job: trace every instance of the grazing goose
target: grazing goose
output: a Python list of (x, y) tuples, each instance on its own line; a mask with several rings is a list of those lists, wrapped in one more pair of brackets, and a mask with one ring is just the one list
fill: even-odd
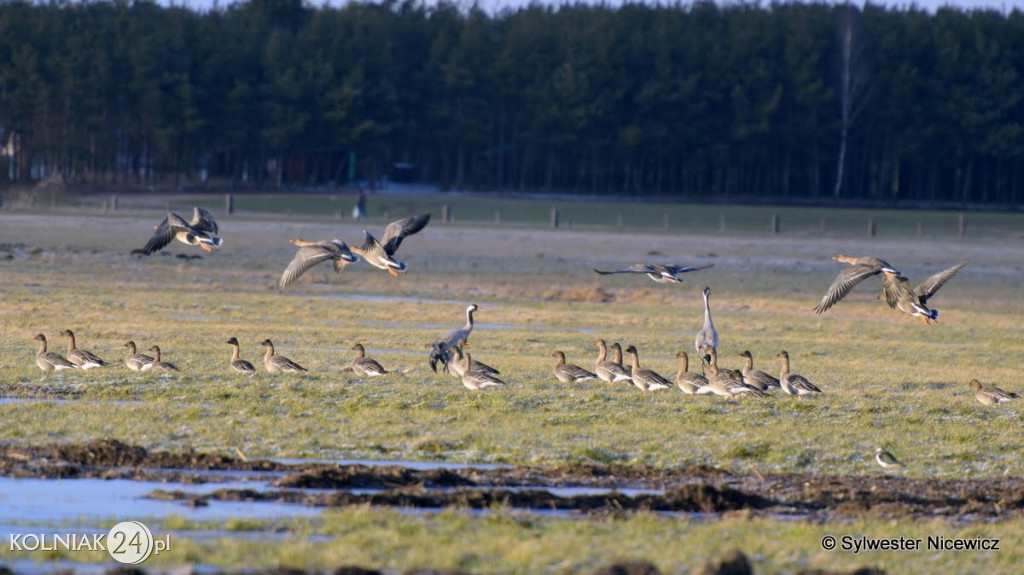
[(821, 314), (834, 305), (846, 295), (857, 285), (869, 277), (883, 273), (888, 277), (901, 275), (900, 273), (887, 262), (870, 256), (857, 258), (850, 257), (843, 255), (838, 255), (831, 258), (836, 261), (851, 264), (846, 268), (840, 271), (815, 309), (815, 314)]
[(350, 369), (356, 373), (366, 376), (378, 376), (387, 375), (389, 372), (385, 369), (374, 359), (365, 357), (365, 351), (364, 346), (360, 343), (356, 343), (352, 348), (356, 353), (356, 357), (352, 360), (351, 364), (343, 369)]
[(969, 386), (974, 390), (974, 395), (977, 400), (983, 404), (990, 406), (1010, 402), (1010, 401), (1020, 399), (1020, 395), (1014, 392), (1008, 392), (994, 386), (984, 387), (977, 379), (973, 379), (969, 382)]
[(192, 220), (188, 222), (176, 214), (170, 213), (157, 227), (153, 236), (142, 249), (132, 252), (149, 255), (165, 247), (174, 239), (189, 245), (196, 245), (209, 252), (222, 245), (223, 240), (215, 235), (218, 231), (218, 227), (211, 214), (201, 207), (195, 206)]
[(375, 239), (373, 235), (364, 230), (365, 238), (364, 244), (360, 247), (352, 247), (351, 250), (364, 258), (370, 265), (387, 271), (395, 277), (399, 277), (399, 272), (405, 273), (408, 267), (404, 263), (394, 259), (393, 256), (405, 237), (416, 233), (423, 229), (430, 220), (430, 214), (421, 214), (390, 223), (386, 228), (382, 242)]
[(452, 358), (446, 366), (449, 373), (457, 378), (461, 378), (467, 370), (471, 371), (480, 372), (493, 376), (500, 375), (500, 371), (475, 359), (468, 363), (463, 355), (463, 347), (466, 343), (465, 340), (460, 340), (451, 348)]
[(554, 367), (553, 371), (557, 379), (564, 383), (570, 383), (588, 381), (596, 378), (597, 375), (574, 364), (566, 363), (565, 354), (561, 351), (555, 351), (551, 356), (559, 360)]
[(894, 276), (887, 274), (883, 281), (883, 293), (890, 308), (897, 309), (913, 317), (920, 317), (927, 325), (937, 322), (940, 311), (927, 308), (926, 303), (936, 292), (959, 272), (968, 263), (964, 261), (954, 266), (929, 277), (916, 287), (912, 289), (908, 278), (900, 275)]
[(801, 375), (790, 373), (790, 360), (788, 352), (781, 351), (776, 355), (782, 359), (782, 365), (779, 380), (781, 389), (790, 395), (798, 396), (798, 399), (805, 395), (816, 393), (821, 393), (821, 390)]
[(676, 383), (680, 390), (685, 393), (690, 395), (701, 394), (710, 394), (712, 391), (709, 386), (709, 381), (703, 376), (688, 371), (688, 356), (685, 351), (681, 350), (675, 356), (680, 359), (680, 367), (676, 377)]
[(705, 359), (705, 348), (716, 350), (719, 345), (719, 336), (717, 331), (714, 326), (711, 316), (709, 301), (709, 297), (711, 292), (710, 287), (706, 287), (702, 290), (704, 306), (704, 322), (702, 327), (695, 336), (695, 348), (702, 359), (702, 366)]
[(680, 284), (685, 283), (685, 280), (679, 277), (679, 274), (706, 269), (714, 266), (714, 264), (708, 261), (705, 265), (695, 267), (667, 264), (660, 264), (638, 263), (634, 264), (627, 268), (618, 270), (605, 271), (594, 269), (595, 272), (602, 275), (631, 273), (632, 274), (645, 274), (654, 281), (660, 283), (676, 283)]
[(40, 342), (40, 347), (36, 357), (36, 362), (40, 369), (45, 372), (58, 371), (69, 369), (78, 369), (78, 366), (56, 352), (47, 352), (47, 340), (43, 334), (37, 334), (33, 339)]
[(287, 372), (291, 373), (304, 372), (308, 372), (308, 370), (286, 357), (275, 354), (274, 346), (270, 339), (266, 339), (260, 344), (267, 348), (264, 358), (264, 364), (267, 371), (272, 373), (277, 372)]
[(173, 372), (179, 372), (180, 370), (174, 365), (168, 362), (161, 361), (161, 352), (159, 346), (153, 345), (147, 350), (154, 353), (154, 358), (151, 364), (150, 371)]
[(645, 392), (652, 392), (659, 389), (669, 389), (673, 385), (667, 379), (652, 370), (641, 368), (639, 364), (638, 350), (635, 346), (631, 345), (624, 350), (632, 356), (631, 363), (631, 379), (634, 385)]
[(240, 358), (239, 349), (240, 344), (234, 336), (225, 342), (233, 347), (230, 363), (230, 367), (237, 372), (251, 375), (256, 373), (256, 368), (249, 362)]
[(128, 341), (123, 347), (128, 348), (129, 352), (124, 361), (129, 369), (136, 371), (147, 371), (151, 369), (154, 358), (144, 354), (140, 354), (136, 352), (136, 345), (134, 341)]
[(87, 350), (77, 348), (74, 333), (68, 329), (61, 331), (61, 335), (68, 337), (69, 341), (67, 359), (81, 369), (88, 370), (108, 365), (103, 360)]
[(337, 239), (325, 241), (310, 242), (297, 238), (289, 241), (299, 249), (283, 273), (278, 282), (278, 288), (282, 289), (296, 280), (308, 270), (318, 264), (329, 260), (333, 261), (335, 272), (341, 272), (347, 264), (358, 262), (359, 258), (353, 254), (347, 244)]
[[(484, 388), (506, 384), (505, 382), (498, 378), (482, 371), (465, 370), (461, 378), (462, 384), (468, 389), (478, 392)], [(473, 361), (469, 352), (465, 352), (465, 363), (470, 366)]]
[(892, 454), (879, 446), (876, 446), (875, 451), (875, 460), (882, 468), (895, 467), (904, 467), (904, 464), (900, 461)]
[(451, 347), (461, 340), (465, 342), (468, 338), (474, 327), (474, 322), (473, 313), (479, 309), (478, 304), (470, 304), (466, 309), (466, 324), (461, 328), (453, 330), (438, 337), (432, 345), (429, 360), (430, 365), (435, 374), (437, 371), (437, 363), (442, 362), (447, 370), (447, 364), (450, 359), (450, 353)]
[(762, 391), (773, 388), (777, 389), (781, 387), (780, 383), (778, 379), (760, 370), (753, 368), (753, 360), (752, 355), (748, 349), (738, 354), (745, 359), (744, 367), (740, 370), (743, 378), (743, 382)]
[(602, 380), (610, 384), (622, 381), (631, 381), (630, 371), (621, 364), (621, 347), (616, 343), (619, 361), (608, 361), (606, 342), (602, 339), (598, 339), (593, 343), (599, 348), (599, 354), (596, 360), (595, 367), (595, 374)]

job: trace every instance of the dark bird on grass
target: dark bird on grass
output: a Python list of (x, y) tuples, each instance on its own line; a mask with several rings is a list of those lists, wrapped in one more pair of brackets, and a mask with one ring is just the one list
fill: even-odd
[(379, 241), (371, 234), (364, 230), (365, 240), (361, 247), (354, 247), (350, 250), (363, 257), (370, 265), (387, 271), (396, 277), (408, 270), (406, 264), (397, 260), (393, 257), (405, 237), (417, 233), (425, 227), (431, 218), (429, 213), (410, 217), (390, 223), (386, 228), (383, 239)]
[(186, 244), (197, 246), (208, 252), (223, 245), (223, 240), (215, 235), (218, 233), (218, 227), (210, 212), (195, 205), (192, 219), (188, 222), (176, 214), (170, 213), (156, 228), (154, 235), (141, 250), (133, 250), (133, 253), (139, 253), (149, 255), (164, 248), (174, 239)]
[(474, 325), (473, 313), (480, 308), (476, 304), (470, 304), (466, 309), (466, 324), (461, 328), (453, 330), (438, 337), (431, 346), (431, 351), (429, 357), (429, 362), (432, 369), (436, 374), (437, 370), (437, 364), (442, 363), (447, 371), (447, 365), (450, 360), (450, 353), (452, 346), (456, 345), (460, 340), (467, 341), (469, 336), (473, 329)]
[(876, 446), (875, 451), (875, 460), (882, 468), (895, 467), (904, 467), (904, 464), (900, 461), (891, 453), (885, 450), (881, 446)]
[(235, 337), (231, 337), (225, 342), (233, 347), (230, 363), (230, 367), (236, 372), (250, 375), (255, 374), (256, 371), (254, 366), (249, 362), (240, 358), (239, 347), (240, 345), (238, 341)]
[(857, 285), (869, 277), (880, 274), (890, 277), (900, 276), (900, 272), (894, 268), (886, 261), (869, 256), (865, 257), (855, 258), (842, 255), (838, 255), (831, 258), (836, 261), (851, 264), (846, 268), (840, 271), (815, 309), (815, 314), (821, 314), (834, 305), (844, 297)]
[(297, 238), (289, 241), (299, 249), (279, 279), (278, 288), (282, 289), (296, 280), (309, 269), (322, 262), (332, 260), (335, 272), (341, 272), (348, 264), (358, 262), (360, 258), (353, 254), (348, 245), (340, 240), (319, 241), (312, 242)]
[(81, 349), (76, 347), (75, 335), (71, 330), (65, 329), (60, 334), (69, 338), (67, 358), (70, 362), (76, 365), (81, 369), (88, 370), (108, 365), (100, 358), (88, 350)]
[(714, 266), (712, 262), (708, 262), (701, 266), (687, 266), (667, 264), (636, 263), (627, 268), (618, 270), (606, 271), (595, 269), (596, 273), (604, 275), (615, 274), (645, 274), (654, 281), (660, 283), (675, 283), (680, 284), (685, 283), (685, 280), (677, 276), (681, 274), (706, 269)]
[(911, 288), (909, 279), (901, 275), (893, 276), (887, 274), (883, 281), (883, 294), (889, 306), (913, 317), (919, 317), (928, 325), (938, 322), (939, 311), (927, 307), (927, 302), (940, 288), (957, 274), (968, 263), (965, 261), (929, 277), (915, 288)]
[(996, 405), (1020, 399), (1020, 395), (1014, 392), (1008, 392), (997, 387), (993, 386), (984, 387), (977, 379), (973, 379), (968, 383), (972, 389), (977, 400), (985, 405)]

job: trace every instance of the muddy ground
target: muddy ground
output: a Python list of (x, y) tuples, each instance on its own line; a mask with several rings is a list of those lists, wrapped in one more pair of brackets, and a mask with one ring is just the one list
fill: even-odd
[[(940, 480), (878, 475), (852, 476), (824, 476), (804, 474), (738, 474), (704, 466), (669, 469), (630, 465), (599, 465), (523, 466), (419, 470), (395, 466), (291, 464), (199, 452), (153, 452), (113, 440), (100, 440), (85, 444), (20, 448), (0, 447), (0, 476), (74, 479), (107, 478), (172, 481), (195, 484), (237, 480), (238, 470), (271, 479), (271, 490), (223, 489), (201, 495), (183, 491), (154, 491), (149, 497), (181, 501), (187, 505), (205, 505), (212, 501), (266, 501), (323, 507), (366, 505), (430, 508), (486, 509), (492, 507), (570, 511), (585, 515), (601, 515), (643, 510), (688, 513), (733, 513), (801, 516), (823, 521), (835, 519), (942, 518), (963, 522), (990, 521), (1019, 517), (1024, 511), (1024, 480), (1017, 478), (970, 480)], [(557, 487), (608, 488), (608, 494), (559, 496), (547, 489)], [(616, 491), (624, 489), (657, 490), (631, 497)], [(218, 477), (216, 471), (235, 472)]]

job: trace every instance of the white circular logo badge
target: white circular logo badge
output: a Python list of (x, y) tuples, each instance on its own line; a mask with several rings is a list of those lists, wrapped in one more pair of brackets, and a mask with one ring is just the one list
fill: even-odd
[(107, 551), (113, 559), (121, 563), (135, 565), (144, 562), (152, 553), (154, 546), (153, 536), (148, 527), (137, 521), (124, 521), (114, 526), (107, 535), (106, 544)]

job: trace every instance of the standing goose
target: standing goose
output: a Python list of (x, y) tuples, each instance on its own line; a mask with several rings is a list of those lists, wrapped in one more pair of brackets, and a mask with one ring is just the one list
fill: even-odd
[(129, 352), (124, 361), (129, 369), (136, 371), (147, 371), (151, 369), (154, 358), (144, 354), (140, 354), (136, 352), (136, 345), (134, 341), (129, 341), (123, 345), (129, 350)]
[(272, 373), (277, 372), (287, 372), (291, 373), (304, 372), (308, 372), (308, 370), (286, 357), (275, 354), (274, 346), (270, 339), (266, 339), (260, 344), (267, 348), (264, 358), (264, 364), (267, 371)]
[(616, 343), (619, 361), (608, 361), (606, 342), (602, 339), (598, 339), (593, 343), (599, 348), (599, 353), (595, 365), (595, 374), (602, 380), (610, 384), (622, 381), (631, 381), (630, 371), (621, 364), (621, 347)]
[(78, 366), (56, 352), (47, 352), (47, 340), (43, 334), (37, 334), (33, 339), (40, 342), (40, 348), (36, 356), (36, 362), (40, 369), (45, 372), (58, 371), (69, 369), (78, 369)]
[(165, 247), (174, 239), (189, 245), (196, 245), (209, 252), (222, 245), (223, 240), (215, 235), (218, 231), (218, 227), (211, 214), (201, 207), (195, 206), (192, 220), (188, 222), (176, 214), (170, 213), (157, 227), (153, 236), (142, 249), (132, 252), (149, 255)]
[(776, 355), (782, 359), (782, 365), (779, 380), (781, 389), (790, 395), (798, 396), (798, 399), (805, 395), (816, 393), (821, 393), (821, 390), (801, 375), (790, 373), (790, 359), (787, 351), (781, 351)]
[(365, 357), (365, 348), (361, 343), (357, 343), (351, 348), (356, 351), (356, 356), (352, 361), (345, 369), (350, 369), (356, 373), (366, 376), (378, 376), (387, 375), (389, 372), (375, 360), (371, 358)]
[[(498, 378), (482, 371), (465, 370), (461, 378), (462, 384), (468, 389), (478, 392), (485, 388), (505, 384), (505, 382)], [(465, 363), (470, 366), (473, 361), (469, 352), (465, 352)]]
[(289, 241), (299, 249), (278, 281), (278, 288), (282, 289), (296, 280), (308, 270), (318, 264), (329, 260), (333, 261), (335, 272), (341, 272), (347, 264), (358, 262), (359, 258), (352, 253), (348, 245), (343, 241), (336, 239), (328, 241), (322, 241), (310, 242), (297, 238)]
[(836, 276), (828, 290), (814, 310), (816, 314), (821, 314), (834, 305), (846, 295), (857, 285), (869, 277), (883, 273), (888, 277), (898, 276), (900, 273), (887, 262), (870, 256), (855, 258), (839, 254), (831, 259), (836, 261), (851, 264)]
[(780, 383), (778, 379), (760, 370), (753, 368), (753, 360), (752, 355), (749, 350), (744, 350), (739, 356), (745, 358), (744, 367), (740, 370), (743, 378), (743, 382), (762, 391), (773, 388), (777, 389), (781, 387)]
[(969, 384), (973, 391), (976, 399), (983, 404), (988, 406), (1011, 402), (1009, 401), (1020, 399), (1020, 395), (1014, 392), (1008, 392), (997, 387), (993, 386), (985, 387), (976, 379), (972, 379)]
[(702, 360), (702, 363), (706, 359), (704, 350), (708, 348), (716, 350), (719, 345), (719, 336), (717, 331), (714, 326), (711, 316), (709, 301), (709, 297), (711, 292), (710, 287), (706, 287), (702, 290), (704, 306), (704, 320), (703, 325), (696, 335), (695, 340), (695, 348)]
[(727, 368), (719, 368), (717, 361), (718, 358), (716, 349), (712, 348), (705, 348), (703, 354), (707, 361), (709, 368), (709, 372), (713, 369), (714, 371), (732, 379), (739, 385), (753, 388), (754, 390), (758, 388), (747, 385), (744, 381), (744, 377), (741, 371)]
[(154, 357), (149, 371), (174, 372), (179, 372), (180, 370), (174, 365), (168, 362), (161, 361), (161, 352), (159, 346), (153, 344), (148, 351), (154, 352)]
[(452, 357), (446, 367), (449, 373), (455, 377), (460, 378), (468, 371), (481, 372), (493, 376), (500, 375), (500, 371), (490, 366), (475, 359), (468, 362), (463, 354), (463, 346), (466, 344), (465, 340), (459, 340), (451, 349)]
[(558, 360), (553, 370), (554, 374), (558, 380), (564, 383), (573, 383), (591, 380), (597, 378), (596, 374), (574, 364), (566, 363), (565, 353), (561, 351), (556, 351), (551, 355)]
[(88, 370), (108, 365), (103, 360), (87, 350), (77, 348), (74, 333), (68, 329), (61, 331), (61, 335), (68, 337), (69, 341), (67, 359), (81, 369)]
[(728, 399), (734, 399), (738, 396), (746, 396), (766, 399), (769, 395), (754, 387), (748, 385), (743, 382), (741, 373), (730, 369), (719, 368), (717, 364), (717, 352), (713, 349), (707, 349), (706, 352), (709, 359), (708, 372), (709, 390), (715, 394)]
[(709, 381), (703, 376), (688, 371), (688, 356), (685, 351), (681, 350), (675, 356), (680, 359), (680, 367), (676, 377), (676, 383), (680, 390), (685, 393), (691, 395), (713, 393), (709, 386)]
[(225, 342), (233, 347), (230, 363), (230, 366), (235, 372), (253, 375), (256, 371), (255, 367), (249, 362), (240, 358), (239, 349), (240, 344), (234, 336)]
[(446, 369), (450, 356), (450, 349), (459, 341), (468, 341), (468, 338), (474, 327), (474, 322), (473, 313), (479, 309), (478, 304), (470, 304), (466, 309), (466, 324), (461, 328), (453, 330), (438, 337), (432, 345), (429, 360), (430, 365), (435, 374), (437, 371), (437, 363), (440, 362), (445, 365)]
[(685, 280), (679, 277), (679, 274), (706, 269), (714, 266), (714, 264), (708, 261), (705, 265), (693, 267), (689, 266), (666, 264), (635, 263), (628, 268), (610, 271), (594, 270), (597, 273), (602, 275), (631, 273), (632, 274), (645, 274), (654, 281), (660, 283), (675, 283), (680, 284), (685, 283)]
[(652, 370), (641, 368), (639, 364), (638, 351), (635, 346), (631, 345), (624, 350), (632, 356), (631, 363), (631, 379), (634, 385), (645, 392), (652, 392), (659, 389), (669, 389), (673, 385), (667, 379)]
[(364, 258), (370, 265), (387, 271), (395, 277), (399, 277), (399, 272), (407, 272), (406, 264), (394, 259), (393, 256), (406, 236), (417, 233), (425, 227), (430, 219), (430, 213), (410, 217), (390, 223), (386, 228), (383, 240), (379, 241), (371, 234), (364, 230), (365, 238), (364, 244), (360, 247), (352, 247), (351, 250)]
[(892, 276), (887, 274), (883, 281), (883, 292), (887, 303), (891, 308), (896, 309), (913, 317), (920, 317), (927, 325), (937, 322), (939, 315), (939, 310), (930, 309), (926, 306), (927, 302), (936, 292), (959, 272), (968, 263), (964, 261), (954, 266), (929, 277), (916, 287), (912, 289), (908, 278), (900, 275)]

